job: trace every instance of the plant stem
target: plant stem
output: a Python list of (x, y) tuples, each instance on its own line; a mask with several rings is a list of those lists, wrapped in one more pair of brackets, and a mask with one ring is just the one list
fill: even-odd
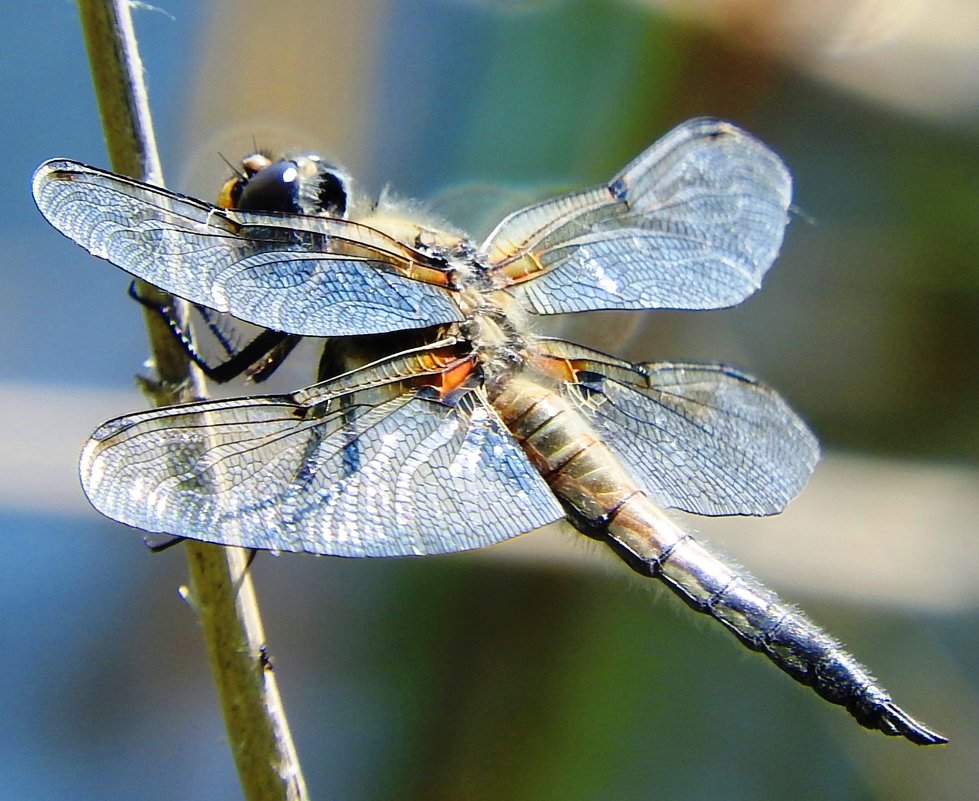
[[(197, 613), (206, 641), (235, 763), (247, 801), (300, 801), (308, 796), (274, 675), (266, 658), (264, 634), (257, 602), (248, 569), (248, 554), (239, 549), (191, 541), (185, 542), (190, 572), (190, 602)], [(79, 8), (111, 164), (115, 171), (162, 186), (162, 180), (145, 85), (128, 3), (123, 0), (79, 0)], [(147, 309), (145, 315), (153, 361), (161, 379), (150, 388), (156, 406), (204, 396), (202, 380), (159, 315)], [(153, 302), (170, 302), (167, 296), (155, 287), (141, 283), (139, 293)]]

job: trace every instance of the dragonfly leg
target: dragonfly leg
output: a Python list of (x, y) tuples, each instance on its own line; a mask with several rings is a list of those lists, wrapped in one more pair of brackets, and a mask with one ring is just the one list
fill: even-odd
[(173, 306), (169, 304), (160, 305), (141, 296), (135, 281), (130, 284), (129, 295), (143, 306), (152, 310), (162, 318), (188, 358), (196, 364), (209, 379), (218, 383), (226, 383), (243, 374), (255, 382), (261, 382), (271, 376), (302, 338), (297, 335), (265, 329), (243, 347), (235, 347), (215, 318), (216, 313), (200, 306), (194, 307), (212, 335), (228, 358), (215, 363), (204, 357), (199, 351), (190, 330), (179, 318)]

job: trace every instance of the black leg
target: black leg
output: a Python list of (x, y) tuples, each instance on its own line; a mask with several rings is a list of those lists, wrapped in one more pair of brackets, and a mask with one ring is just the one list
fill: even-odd
[(219, 383), (225, 383), (243, 374), (255, 382), (264, 381), (271, 376), (302, 338), (297, 335), (265, 329), (242, 347), (235, 346), (227, 330), (234, 318), (199, 306), (192, 307), (227, 358), (214, 362), (208, 360), (198, 349), (191, 334), (178, 320), (173, 307), (168, 304), (160, 306), (140, 296), (134, 281), (130, 286), (129, 293), (132, 298), (161, 316), (186, 354), (204, 373), (209, 379)]

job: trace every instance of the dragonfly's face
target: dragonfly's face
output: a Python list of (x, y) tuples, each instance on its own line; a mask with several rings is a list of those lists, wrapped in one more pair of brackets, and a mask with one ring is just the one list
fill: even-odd
[(241, 170), (222, 187), (217, 203), (220, 207), (257, 211), (321, 215), (342, 218), (346, 216), (350, 205), (351, 179), (342, 169), (328, 163), (315, 154), (296, 154), (273, 161), (264, 153), (254, 153), (241, 160)]

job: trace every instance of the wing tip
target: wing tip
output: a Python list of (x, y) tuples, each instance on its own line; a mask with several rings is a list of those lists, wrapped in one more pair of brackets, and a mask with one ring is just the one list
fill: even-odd
[(61, 171), (66, 163), (64, 159), (49, 159), (40, 164), (33, 172), (31, 180), (32, 196), (39, 210), (46, 216), (45, 211), (42, 205), (43, 201), (43, 188), (57, 178), (53, 177), (55, 173)]

